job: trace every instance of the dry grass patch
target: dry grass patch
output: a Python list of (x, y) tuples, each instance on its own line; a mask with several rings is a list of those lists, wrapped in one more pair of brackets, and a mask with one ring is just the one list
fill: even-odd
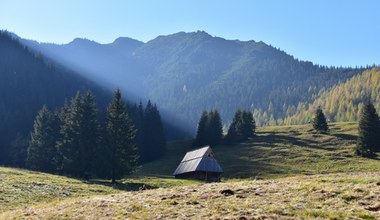
[(254, 218), (301, 219), (346, 219), (350, 218), (367, 219), (380, 219), (380, 186), (376, 183), (380, 183), (380, 173), (337, 174), (305, 176), (284, 178), (273, 180), (254, 180), (222, 183), (202, 184), (180, 187), (164, 188), (149, 190), (123, 193), (106, 196), (99, 196), (88, 198), (75, 198), (56, 203), (47, 203), (3, 213), (0, 217), (4, 219), (18, 218), (43, 219), (97, 219), (101, 218), (130, 219), (216, 219), (220, 218), (227, 219), (245, 218), (250, 219)]

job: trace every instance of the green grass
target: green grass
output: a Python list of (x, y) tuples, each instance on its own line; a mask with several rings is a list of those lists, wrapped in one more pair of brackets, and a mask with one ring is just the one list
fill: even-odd
[(11, 168), (0, 167), (0, 213), (9, 210), (36, 204), (43, 202), (47, 202), (56, 201), (69, 198), (78, 197), (87, 197), (97, 195), (102, 195), (120, 193), (126, 191), (136, 191), (143, 187), (147, 189), (160, 188), (164, 188), (176, 186), (184, 186), (198, 183), (197, 181), (189, 180), (183, 180), (171, 178), (147, 177), (136, 177), (123, 179), (117, 184), (112, 184), (107, 180), (95, 180), (87, 181), (43, 173)]
[[(368, 172), (380, 170), (380, 163), (378, 159), (367, 159), (354, 155), (354, 151), (357, 135), (357, 123), (334, 123), (330, 125), (330, 134), (319, 134), (312, 129), (311, 125), (267, 127), (257, 129), (257, 136), (247, 142), (229, 146), (218, 146), (213, 148), (215, 155), (225, 172), (223, 177), (230, 178), (275, 178), (303, 174), (307, 175), (328, 173), (351, 172)], [(183, 141), (179, 142), (169, 143), (167, 153), (162, 159), (150, 163), (143, 166), (138, 173), (140, 175), (171, 175), (187, 151), (191, 149), (191, 141)]]
[[(351, 173), (349, 174), (325, 174), (319, 175), (290, 177), (268, 180), (246, 180), (235, 182), (217, 183), (155, 189), (102, 196), (95, 196), (87, 198), (71, 198), (58, 202), (43, 203), (34, 206), (21, 208), (0, 214), (0, 219), (134, 219), (265, 219), (380, 219), (380, 173)], [(226, 195), (221, 192), (228, 190), (234, 193)]]
[[(115, 186), (107, 180), (97, 180), (85, 181), (61, 176), (10, 168), (0, 168), (0, 219), (17, 219), (24, 218), (39, 219), (128, 218), (150, 219), (160, 217), (165, 219), (212, 218), (235, 218), (240, 217), (293, 219), (294, 218), (345, 219), (349, 218), (364, 219), (380, 219), (380, 202), (380, 163), (379, 159), (367, 159), (353, 155), (357, 133), (357, 123), (336, 123), (330, 125), (330, 134), (319, 134), (313, 131), (310, 125), (296, 126), (267, 127), (258, 129), (257, 136), (247, 142), (229, 146), (219, 146), (212, 148), (224, 171), (224, 183), (202, 184), (197, 181), (174, 179), (171, 175), (187, 151), (191, 149), (191, 141), (181, 141), (169, 143), (166, 155), (161, 159), (145, 165), (133, 176), (121, 180)], [(222, 189), (231, 189), (236, 193), (232, 197), (219, 194)], [(138, 190), (142, 188), (152, 190)]]

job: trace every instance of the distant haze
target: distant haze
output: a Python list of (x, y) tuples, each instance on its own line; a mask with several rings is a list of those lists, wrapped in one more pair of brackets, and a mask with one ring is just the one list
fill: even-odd
[(292, 56), (263, 42), (230, 40), (214, 36), (202, 31), (188, 33), (182, 32), (164, 36), (160, 36), (146, 43), (128, 38), (119, 38), (112, 43), (102, 44), (86, 39), (77, 38), (68, 44), (59, 45), (43, 43), (27, 40), (22, 40), (26, 45), (100, 85), (113, 89), (120, 88), (124, 91), (128, 100), (136, 102), (150, 100), (158, 104), (159, 108), (166, 120), (172, 121), (190, 131), (194, 131), (202, 111), (215, 109), (219, 110), (226, 125), (231, 121), (233, 115), (239, 107), (253, 112), (259, 125), (268, 124), (286, 117), (294, 111), (300, 102), (309, 102), (315, 99), (321, 89), (327, 89), (361, 72), (361, 69), (327, 67), (315, 65), (311, 62), (297, 60)]
[(287, 1), (279, 0), (257, 1), (221, 1), (217, 0), (203, 1), (199, 0), (189, 1), (164, 0), (160, 1), (93, 1), (89, 0), (77, 1), (71, 0), (57, 1), (1, 0), (0, 28), (14, 32), (26, 38), (43, 42), (66, 43), (77, 37), (87, 38), (104, 43), (110, 43), (119, 36), (126, 36), (146, 42), (153, 39), (159, 35), (166, 35), (182, 31), (190, 32), (199, 30), (203, 30), (214, 36), (219, 36), (228, 39), (233, 39), (262, 41), (288, 52), (299, 59), (308, 60), (321, 65), (348, 66), (380, 64), (380, 45), (378, 41), (380, 37), (380, 19), (378, 19), (378, 10), (380, 6), (380, 1), (374, 0), (357, 0), (337, 1), (325, 0), (313, 1), (293, 0)]

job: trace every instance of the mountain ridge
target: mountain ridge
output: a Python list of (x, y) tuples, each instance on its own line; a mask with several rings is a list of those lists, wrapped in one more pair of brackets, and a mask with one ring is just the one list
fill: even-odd
[[(321, 89), (327, 89), (362, 72), (366, 68), (339, 68), (316, 65), (309, 61), (302, 61), (297, 59), (285, 52), (263, 42), (232, 40), (212, 36), (204, 31), (198, 31), (189, 33), (183, 32), (159, 36), (145, 43), (128, 39), (120, 39), (108, 44), (97, 44), (92, 47), (79, 47), (68, 48), (64, 45), (59, 46), (35, 44), (24, 41), (26, 45), (68, 67), (76, 70), (84, 76), (110, 88), (119, 87), (132, 97), (140, 97), (144, 100), (150, 99), (155, 100), (162, 110), (167, 112), (166, 116), (176, 118), (183, 127), (193, 132), (202, 110), (209, 109), (219, 109), (226, 124), (228, 124), (237, 108), (244, 108), (256, 112), (255, 117), (259, 125), (267, 125), (271, 121), (286, 117), (289, 107), (296, 106), (300, 102), (311, 102)], [(121, 40), (128, 44), (126, 50), (116, 44)], [(271, 104), (272, 111), (267, 111)]]

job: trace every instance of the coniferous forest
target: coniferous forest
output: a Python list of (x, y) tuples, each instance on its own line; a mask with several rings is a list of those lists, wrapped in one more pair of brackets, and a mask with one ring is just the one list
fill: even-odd
[[(99, 121), (98, 112), (93, 94), (89, 92), (83, 95), (78, 92), (69, 102), (65, 102), (63, 107), (52, 112), (44, 105), (37, 114), (29, 143), (26, 146), (24, 156), (27, 158), (18, 158), (17, 161), (26, 161), (25, 166), (31, 169), (45, 172), (66, 174), (88, 179), (93, 176), (111, 178), (113, 182), (124, 175), (132, 173), (140, 163), (147, 162), (158, 158), (165, 153), (166, 141), (160, 115), (156, 106), (149, 101), (145, 108), (140, 103), (139, 107), (126, 105), (122, 99), (120, 90), (117, 90), (111, 102), (105, 110), (106, 114), (105, 121)], [(24, 167), (23, 163), (14, 165)]]
[[(0, 32), (0, 70), (1, 74), (0, 87), (1, 98), (0, 105), (0, 164), (22, 167), (26, 167), (47, 172), (63, 172), (75, 175), (86, 176), (93, 174), (94, 166), (90, 162), (82, 163), (96, 158), (95, 152), (99, 152), (98, 146), (106, 140), (104, 124), (107, 119), (106, 115), (108, 102), (112, 99), (112, 92), (99, 86), (94, 83), (63, 67), (24, 46), (8, 32)], [(144, 108), (142, 101), (138, 104), (125, 103), (126, 113), (136, 133), (134, 141), (138, 150), (143, 156), (137, 158), (140, 164), (160, 157), (165, 151), (166, 138), (164, 134), (181, 133), (175, 127), (167, 126), (161, 121), (160, 113), (156, 105), (149, 101)], [(71, 158), (65, 154), (70, 155), (74, 154), (83, 155), (78, 158)], [(45, 144), (41, 145), (41, 138)]]
[[(126, 110), (135, 129), (134, 137), (139, 155), (138, 163), (150, 162), (165, 153), (165, 136), (171, 138), (188, 138), (192, 136), (184, 130), (199, 134), (204, 130), (208, 131), (207, 137), (197, 136), (194, 145), (229, 143), (239, 142), (251, 137), (246, 131), (249, 124), (253, 129), (257, 126), (301, 124), (310, 123), (317, 106), (321, 106), (327, 122), (336, 121), (358, 121), (363, 107), (364, 99), (370, 98), (378, 109), (379, 98), (377, 90), (379, 75), (378, 68), (343, 68), (321, 66), (298, 60), (278, 49), (261, 42), (251, 42), (230, 41), (211, 36), (204, 32), (182, 33), (159, 37), (145, 44), (134, 40), (121, 38), (111, 44), (104, 45), (86, 40), (77, 40), (67, 45), (58, 45), (42, 44), (22, 39), (8, 32), (1, 32), (1, 85), (2, 99), (0, 105), (0, 137), (0, 163), (25, 167), (26, 149), (32, 137), (30, 133), (37, 113), (41, 120), (47, 117), (54, 121), (74, 120), (75, 115), (65, 116), (63, 112), (71, 107), (71, 97), (91, 91), (92, 95), (88, 97), (79, 95), (78, 105), (83, 102), (87, 103), (86, 111), (97, 110), (87, 116), (97, 119), (94, 123), (100, 125), (106, 122), (106, 108), (112, 97), (109, 87), (98, 82), (96, 77), (92, 80), (85, 68), (80, 73), (72, 70), (58, 60), (72, 53), (71, 64), (77, 60), (86, 63), (94, 63), (93, 69), (106, 70), (96, 66), (99, 62), (109, 67), (115, 64), (112, 60), (125, 59), (133, 73), (127, 68), (119, 69), (132, 79), (130, 88), (139, 87), (143, 101), (152, 97), (164, 108), (162, 121), (157, 105), (149, 101), (144, 108), (142, 100), (136, 104), (130, 104), (139, 99), (134, 94), (126, 92), (127, 100), (135, 100), (126, 103)], [(124, 55), (110, 60), (105, 56), (95, 61), (88, 51), (97, 54), (100, 50), (102, 54), (115, 53)], [(53, 136), (73, 132), (78, 128), (63, 124)], [(68, 141), (57, 141), (56, 150), (63, 149), (74, 137), (68, 135)], [(176, 52), (183, 42), (187, 42), (187, 51), (191, 56)], [(117, 81), (122, 73), (111, 69), (111, 75)], [(209, 112), (205, 111), (197, 125), (200, 109), (216, 109)], [(89, 170), (90, 164), (74, 166), (83, 170)], [(101, 141), (106, 141), (104, 137), (84, 145), (92, 145)], [(98, 132), (107, 132), (103, 129), (90, 131), (94, 135)], [(180, 62), (173, 62), (178, 58), (190, 58)], [(60, 167), (67, 162), (66, 167), (71, 163), (62, 159)], [(248, 109), (248, 111), (234, 111), (239, 108)], [(88, 58), (81, 61), (79, 54)], [(216, 56), (208, 56), (204, 54), (219, 54)], [(199, 44), (197, 51), (191, 50)], [(194, 58), (205, 57), (201, 61)], [(162, 45), (171, 45), (169, 48)], [(155, 51), (160, 51), (159, 56)]]

